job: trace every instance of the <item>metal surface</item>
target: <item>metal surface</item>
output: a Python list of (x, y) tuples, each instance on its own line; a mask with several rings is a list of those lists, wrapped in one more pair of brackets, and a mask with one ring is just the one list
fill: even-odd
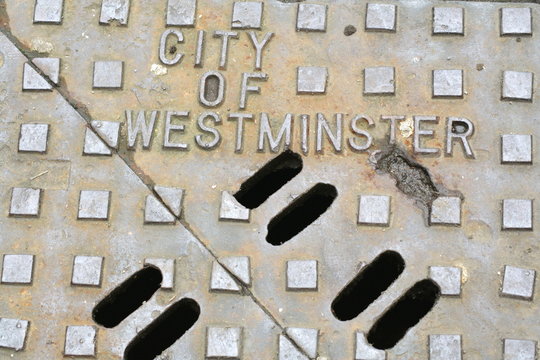
[[(109, 1), (7, 0), (0, 4), (0, 251), (3, 260), (0, 305), (0, 358), (37, 359), (90, 356), (100, 359), (121, 359), (129, 341), (181, 298), (193, 298), (201, 308), (196, 324), (161, 355), (161, 359), (423, 359), (535, 359), (540, 335), (540, 310), (535, 276), (539, 266), (536, 141), (540, 133), (537, 82), (540, 48), (537, 31), (540, 8), (532, 3), (433, 1), (422, 0), (361, 2), (350, 0), (296, 2), (282, 1)], [(350, 321), (339, 321), (330, 310), (333, 299), (365, 266), (387, 249), (399, 252), (406, 263), (403, 273), (362, 313)], [(370, 330), (383, 313), (417, 282), (430, 277), (440, 284), (441, 296), (434, 308), (395, 345), (386, 351), (375, 350), (368, 341)], [(113, 329), (100, 326), (92, 320), (92, 307), (146, 263), (159, 267), (164, 277), (160, 288), (147, 302)], [(265, 241), (270, 220), (317, 183), (332, 184), (339, 195), (318, 219), (280, 247)], [(302, 155), (303, 170), (257, 208), (247, 209), (233, 197), (242, 183), (287, 147)]]

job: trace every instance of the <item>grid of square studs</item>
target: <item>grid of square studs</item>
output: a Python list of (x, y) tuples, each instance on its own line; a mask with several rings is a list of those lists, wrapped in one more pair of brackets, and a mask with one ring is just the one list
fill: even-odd
[(224, 328), (220, 327), (207, 327), (207, 335), (206, 358), (224, 358), (239, 359), (241, 355), (242, 335), (242, 328), (238, 327), (228, 327)]
[(318, 286), (318, 264), (317, 260), (292, 260), (287, 262), (286, 268), (287, 286), (287, 290), (317, 290)]
[(361, 195), (359, 198), (358, 224), (369, 225), (388, 226), (390, 218), (390, 208), (391, 198), (388, 196), (366, 195)]
[(103, 257), (93, 256), (75, 256), (73, 266), (72, 279), (71, 283), (74, 285), (95, 286), (101, 286), (101, 276), (103, 261)]
[(96, 61), (94, 64), (93, 87), (96, 88), (101, 88), (118, 89), (122, 88), (123, 82), (123, 61)]
[(396, 31), (397, 13), (397, 6), (390, 4), (376, 4), (370, 3), (367, 4), (365, 25), (365, 30), (378, 31), (387, 31), (391, 32)]
[(462, 356), (461, 335), (429, 335), (429, 360), (462, 360)]
[(463, 97), (463, 70), (433, 70), (433, 97)]
[(326, 89), (326, 85), (328, 76), (328, 71), (326, 67), (316, 67), (311, 66), (307, 67), (297, 67), (297, 94), (308, 94), (325, 93)]
[(458, 197), (443, 196), (437, 198), (432, 202), (430, 214), (430, 224), (460, 225), (461, 221), (461, 199)]
[(464, 35), (464, 9), (459, 7), (433, 7), (433, 34), (444, 35)]
[(68, 326), (66, 330), (65, 341), (64, 355), (69, 356), (95, 356), (96, 328), (92, 326)]
[(49, 128), (49, 124), (21, 124), (20, 129), (18, 148), (18, 152), (30, 152), (45, 153), (47, 149), (47, 144)]
[(501, 295), (508, 297), (513, 297), (528, 300), (532, 300), (534, 295), (534, 290), (536, 273), (535, 270), (516, 267), (507, 265), (504, 270), (502, 290), (501, 291)]
[(7, 254), (3, 256), (2, 276), (1, 283), (14, 284), (31, 284), (33, 276), (34, 255), (25, 255)]
[(532, 13), (531, 8), (519, 7), (521, 8), (514, 8), (508, 7), (506, 8), (501, 8), (500, 21), (500, 28), (501, 36), (510, 35), (532, 35)]
[(80, 194), (78, 212), (78, 219), (84, 219), (107, 220), (109, 215), (110, 191), (102, 191), (82, 190)]
[(327, 5), (311, 4), (307, 4), (303, 3), (298, 5), (296, 28), (297, 31), (317, 31), (322, 32), (326, 31)]
[(536, 341), (528, 340), (508, 339), (504, 339), (503, 343), (504, 345), (504, 360), (536, 360), (536, 349), (537, 345)]
[(533, 226), (532, 219), (533, 221), (533, 212), (532, 208), (533, 204), (533, 200), (523, 199), (504, 199), (502, 205), (503, 209), (502, 214), (502, 230), (532, 230)]
[(461, 293), (461, 281), (462, 275), (461, 268), (457, 267), (453, 267), (431, 266), (429, 269), (429, 277), (436, 282), (439, 286), (441, 290), (441, 295), (452, 296), (459, 296)]
[(29, 325), (29, 322), (25, 320), (2, 318), (0, 318), (0, 348), (6, 348), (18, 351), (22, 350), (24, 347), (28, 329)]
[(12, 188), (12, 194), (9, 215), (14, 216), (37, 217), (39, 214), (40, 209), (41, 189), (23, 188)]
[(501, 136), (501, 163), (515, 163), (532, 164), (532, 135), (527, 135), (507, 134)]
[(235, 2), (233, 6), (233, 11), (231, 27), (234, 29), (260, 29), (262, 24), (263, 4), (262, 2), (252, 2), (248, 1), (246, 2)]

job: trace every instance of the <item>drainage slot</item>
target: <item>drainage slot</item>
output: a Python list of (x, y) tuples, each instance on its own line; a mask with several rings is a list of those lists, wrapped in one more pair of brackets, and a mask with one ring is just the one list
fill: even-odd
[(146, 266), (129, 277), (129, 278), (119, 285), (94, 307), (92, 314), (94, 321), (98, 324), (107, 328), (111, 328), (116, 326), (136, 310), (156, 292), (160, 288), (163, 277), (161, 272), (156, 266)]
[(188, 298), (183, 298), (168, 308), (156, 319), (136, 335), (126, 348), (124, 354), (124, 360), (152, 360), (172, 345), (179, 339), (195, 324), (199, 317), (200, 313), (200, 308), (198, 304), (195, 300)]
[(343, 321), (351, 320), (356, 317), (366, 309), (398, 278), (405, 268), (405, 263), (400, 254), (394, 251), (385, 251), (376, 258), (359, 272), (356, 277), (345, 286), (334, 300), (331, 306), (332, 312), (337, 319)]
[(297, 198), (270, 221), (267, 228), (268, 232), (266, 239), (272, 245), (280, 245), (288, 241), (308, 226), (324, 213), (331, 205), (337, 196), (337, 190), (333, 185), (321, 183), (318, 183), (308, 191)]
[(253, 209), (258, 207), (272, 195), (293, 178), (302, 170), (303, 165), (301, 156), (289, 150), (286, 150), (265, 165), (241, 185), (240, 189), (234, 196), (238, 202), (249, 209)]
[(376, 322), (370, 330), (367, 336), (368, 342), (372, 344), (375, 348), (383, 350), (394, 347), (405, 335), (408, 330), (419, 322), (433, 307), (437, 301), (440, 295), (440, 287), (432, 280), (426, 279), (416, 283), (389, 308)]

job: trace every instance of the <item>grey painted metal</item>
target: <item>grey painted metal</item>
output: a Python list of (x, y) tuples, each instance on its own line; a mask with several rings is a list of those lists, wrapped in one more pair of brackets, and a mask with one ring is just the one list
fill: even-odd
[[(307, 4), (265, 0), (259, 29), (235, 29), (236, 35), (212, 37), (215, 32), (231, 33), (234, 1), (198, 2), (193, 25), (167, 24), (168, 1), (131, 2), (126, 26), (100, 25), (102, 1), (37, 1), (55, 6), (53, 14), (35, 22), (36, 2), (7, 0), (1, 8), (0, 71), (0, 255), (34, 255), (34, 274), (31, 284), (1, 283), (0, 318), (29, 321), (22, 347), (4, 342), (17, 332), (0, 326), (0, 358), (53, 359), (64, 357), (67, 326), (96, 326), (95, 342), (83, 336), (84, 345), (94, 344), (95, 358), (121, 359), (126, 346), (136, 334), (180, 297), (191, 297), (201, 304), (201, 317), (194, 327), (162, 354), (162, 358), (203, 359), (207, 354), (207, 328), (242, 328), (240, 359), (310, 358), (288, 332), (287, 328), (318, 329), (318, 359), (361, 358), (357, 334), (366, 332), (400, 294), (436, 267), (461, 269), (461, 279), (454, 274), (438, 282), (462, 286), (460, 295), (443, 295), (431, 312), (385, 355), (389, 360), (428, 359), (430, 334), (461, 334), (463, 358), (492, 360), (515, 355), (503, 339), (538, 341), (538, 296), (534, 278), (539, 266), (537, 188), (534, 181), (539, 175), (535, 161), (539, 106), (534, 77), (539, 73), (537, 24), (540, 14), (537, 4), (424, 1), (379, 1), (373, 5), (395, 5), (395, 24), (366, 30), (366, 3), (344, 0), (313, 4), (325, 9), (308, 16), (305, 29), (298, 28), (299, 8)], [(173, 288), (162, 289), (115, 329), (98, 328), (90, 316), (95, 303), (149, 259), (175, 260)], [(330, 303), (366, 262), (388, 248), (399, 252), (407, 262), (404, 273), (367, 310), (351, 321), (339, 322), (330, 311)], [(285, 147), (276, 136), (289, 112), (293, 123), (289, 147), (302, 155), (304, 170), (255, 210), (239, 207), (232, 196), (244, 181)], [(461, 199), (460, 221), (435, 225), (430, 210), (395, 186), (395, 179), (383, 169), (376, 170), (378, 155), (389, 150), (391, 139), (416, 165), (401, 171), (426, 168), (435, 186), (428, 195)], [(268, 222), (294, 199), (290, 194), (301, 194), (318, 182), (333, 183), (339, 196), (320, 218), (286, 244), (274, 248), (265, 241)], [(359, 224), (359, 195), (391, 197), (390, 217), (386, 227)], [(287, 291), (287, 261), (317, 261), (317, 288), (306, 291)], [(74, 256), (103, 257), (100, 286), (72, 285)], [(223, 100), (213, 108), (199, 103), (199, 78), (208, 71), (219, 71), (225, 80)], [(433, 98), (434, 70), (458, 70), (462, 72), (463, 96)], [(324, 94), (297, 94), (298, 67), (325, 67), (328, 75)], [(18, 151), (22, 124), (49, 124), (46, 152)], [(530, 9), (532, 34), (501, 34), (502, 8)], [(159, 225), (144, 222), (146, 196), (153, 196), (175, 216), (175, 224)], [(82, 156), (88, 130), (110, 150), (111, 156)], [(160, 62), (159, 41), (167, 29), (182, 31), (183, 42), (171, 34), (163, 46), (168, 60), (183, 55), (173, 65)], [(91, 219), (79, 220), (80, 190), (107, 192), (104, 199), (80, 202)], [(23, 90), (25, 67), (32, 69), (46, 91)], [(274, 146), (259, 148), (260, 126), (268, 117)], [(94, 63), (103, 61), (123, 62), (122, 70), (106, 67), (94, 84)], [(525, 135), (514, 152), (503, 147), (502, 135)], [(36, 58), (60, 59), (56, 73), (48, 73)], [(183, 189), (181, 201), (168, 199), (158, 187)], [(228, 292), (210, 288), (215, 268), (223, 283)], [(461, 29), (459, 10), (437, 18), (435, 8), (463, 8)], [(271, 32), (271, 40), (258, 52), (249, 31), (260, 41)], [(97, 122), (117, 123), (113, 132), (101, 131)], [(183, 117), (173, 117), (166, 133), (167, 112), (190, 113)], [(458, 135), (469, 132), (470, 156)], [(530, 357), (531, 342), (516, 345)], [(390, 69), (370, 77), (370, 69)], [(344, 34), (346, 26), (358, 28), (357, 32)], [(14, 189), (34, 189), (13, 196)], [(512, 274), (505, 266), (526, 270)], [(519, 19), (512, 26), (528, 23)]]

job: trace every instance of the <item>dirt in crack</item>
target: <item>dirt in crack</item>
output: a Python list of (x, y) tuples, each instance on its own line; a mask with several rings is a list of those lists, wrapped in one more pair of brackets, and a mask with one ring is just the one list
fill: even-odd
[(410, 159), (405, 152), (396, 146), (393, 146), (385, 151), (383, 151), (377, 155), (376, 169), (388, 174), (393, 177), (399, 190), (418, 201), (427, 208), (430, 208), (433, 201), (439, 196), (440, 192), (432, 180), (428, 170), (419, 164)]

